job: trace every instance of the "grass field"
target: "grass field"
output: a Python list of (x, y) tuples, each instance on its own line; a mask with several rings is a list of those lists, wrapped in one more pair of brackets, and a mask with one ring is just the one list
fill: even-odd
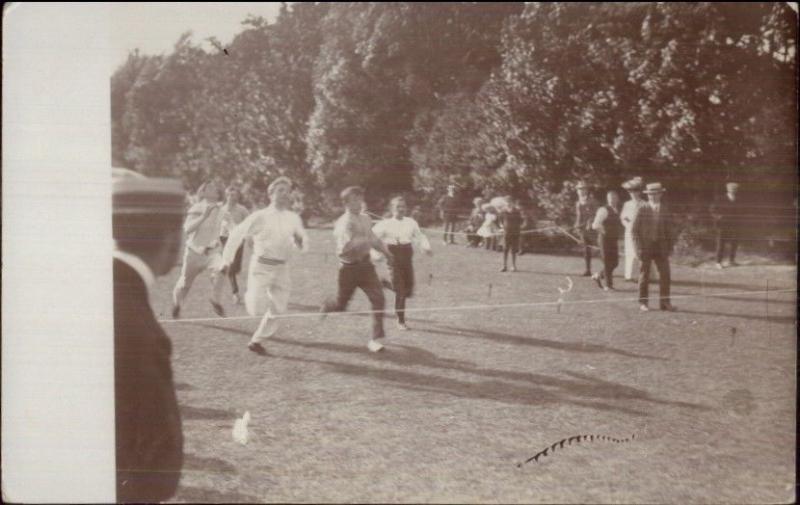
[[(443, 245), (436, 236), (433, 258), (417, 257), (417, 292), (410, 309), (528, 302), (549, 304), (524, 307), (429, 311), (408, 314), (412, 332), (397, 332), (392, 316), (386, 316), (388, 348), (378, 355), (366, 351), (369, 319), (363, 315), (286, 318), (277, 336), (267, 343), (267, 358), (249, 352), (245, 346), (258, 321), (244, 320), (165, 323), (174, 344), (173, 364), (184, 425), (186, 463), (176, 502), (497, 502), (776, 503), (793, 501), (795, 430), (796, 298), (795, 266), (748, 265), (720, 271), (705, 266), (673, 268), (673, 296), (679, 312), (638, 313), (635, 285), (617, 281), (618, 292), (604, 293), (590, 280), (576, 276), (583, 270), (580, 257), (522, 255), (517, 273), (499, 274), (502, 258), (498, 253)], [(330, 231), (311, 230), (313, 253), (294, 262), (291, 312), (313, 311), (334, 288), (337, 268)], [(212, 317), (206, 276), (197, 281), (181, 314), (185, 318)], [(158, 316), (168, 319), (170, 294), (178, 269), (155, 285), (151, 300)], [(576, 435), (600, 435), (632, 440), (622, 443), (598, 440), (567, 444), (526, 465), (517, 465), (552, 444)], [(247, 410), (252, 414), (250, 442), (245, 447), (231, 440), (232, 425)], [(554, 305), (567, 274), (576, 282), (559, 314)], [(228, 316), (245, 316), (243, 307), (232, 306), (226, 290)], [(368, 309), (364, 295), (358, 292), (350, 310)]]

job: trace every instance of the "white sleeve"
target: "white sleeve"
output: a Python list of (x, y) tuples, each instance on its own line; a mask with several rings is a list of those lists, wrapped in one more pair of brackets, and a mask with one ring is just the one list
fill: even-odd
[(310, 245), (309, 237), (306, 231), (303, 226), (302, 221), (299, 215), (295, 214), (295, 233), (300, 237), (301, 243), (300, 250), (303, 254), (309, 251)]
[(336, 245), (336, 250), (337, 254), (342, 254), (346, 246), (350, 241), (352, 237), (347, 229), (345, 216), (339, 218), (334, 226), (333, 230), (333, 234), (335, 239)]
[(592, 230), (598, 230), (602, 228), (604, 221), (608, 218), (608, 214), (607, 210), (602, 206), (597, 212), (594, 219), (592, 226)]
[(223, 251), (223, 264), (227, 265), (233, 262), (237, 250), (243, 241), (247, 238), (252, 236), (256, 228), (255, 224), (259, 216), (258, 212), (249, 216), (241, 223), (233, 228), (230, 232), (228, 240)]
[(431, 251), (431, 246), (429, 240), (421, 230), (417, 222), (412, 219), (413, 225), (412, 233), (412, 237), (413, 241), (417, 242), (421, 248), (425, 251)]
[(380, 220), (371, 228), (374, 234), (378, 239), (383, 240), (386, 235), (386, 220)]

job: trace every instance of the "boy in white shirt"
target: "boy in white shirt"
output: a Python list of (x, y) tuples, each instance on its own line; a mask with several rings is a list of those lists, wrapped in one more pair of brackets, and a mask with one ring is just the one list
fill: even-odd
[(422, 233), (416, 220), (406, 216), (407, 208), (405, 200), (399, 196), (391, 199), (390, 206), (392, 217), (379, 221), (373, 228), (374, 234), (383, 241), (393, 256), (393, 260), (389, 264), (391, 275), (391, 288), (395, 293), (395, 310), (398, 320), (398, 328), (402, 330), (409, 330), (405, 322), (405, 300), (413, 296), (414, 276), (412, 259), (413, 255), (413, 243), (418, 244), (427, 254), (432, 255), (431, 246), (426, 236)]
[(197, 276), (205, 270), (209, 270), (212, 284), (212, 295), (210, 302), (216, 314), (224, 317), (224, 311), (219, 301), (224, 281), (224, 277), (219, 272), (219, 267), (221, 263), (221, 245), (219, 240), (222, 215), (220, 201), (220, 187), (214, 181), (207, 181), (201, 185), (196, 194), (201, 200), (191, 206), (184, 224), (184, 231), (187, 235), (186, 246), (181, 273), (173, 292), (172, 318), (179, 318), (181, 306)]
[(222, 269), (229, 268), (235, 258), (237, 249), (247, 237), (253, 240), (253, 252), (250, 262), (245, 303), (247, 312), (252, 316), (264, 315), (248, 345), (248, 349), (258, 354), (265, 355), (266, 351), (261, 344), (278, 330), (277, 315), (287, 311), (291, 288), (291, 283), (288, 262), (295, 250), (306, 252), (309, 246), (309, 240), (299, 216), (290, 210), (291, 202), (290, 192), (292, 183), (290, 179), (282, 176), (272, 182), (268, 188), (270, 204), (267, 208), (255, 212), (248, 217), (231, 232), (223, 253)]

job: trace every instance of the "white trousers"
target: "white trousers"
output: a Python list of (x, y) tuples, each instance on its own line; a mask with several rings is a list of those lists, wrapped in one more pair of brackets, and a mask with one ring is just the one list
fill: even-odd
[(245, 296), (245, 306), (248, 313), (252, 316), (263, 316), (258, 328), (252, 336), (251, 343), (258, 343), (271, 337), (278, 330), (278, 323), (277, 316), (287, 311), (291, 288), (291, 282), (288, 265), (267, 265), (258, 262), (258, 257), (254, 254), (251, 258), (248, 276), (247, 289)]
[(637, 279), (638, 275), (634, 269), (635, 265), (637, 262), (634, 243), (632, 233), (627, 228), (624, 235), (624, 251), (625, 255), (624, 276), (626, 280)]
[(212, 286), (212, 299), (215, 303), (219, 303), (220, 294), (224, 284), (224, 276), (217, 271), (222, 261), (221, 251), (217, 248), (204, 255), (196, 252), (187, 247), (185, 251), (180, 277), (173, 291), (173, 303), (177, 305), (182, 304), (192, 285), (197, 276), (206, 270), (210, 271)]

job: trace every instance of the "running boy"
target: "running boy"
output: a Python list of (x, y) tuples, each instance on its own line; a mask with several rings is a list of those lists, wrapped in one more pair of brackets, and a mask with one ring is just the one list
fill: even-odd
[(383, 345), (379, 342), (384, 338), (383, 315), (385, 304), (383, 288), (370, 258), (370, 252), (373, 248), (384, 254), (391, 265), (394, 259), (392, 254), (381, 240), (376, 237), (372, 230), (372, 222), (364, 212), (364, 190), (357, 186), (351, 186), (342, 191), (341, 196), (347, 211), (336, 221), (333, 232), (336, 242), (336, 249), (340, 262), (338, 277), (338, 291), (335, 299), (326, 300), (321, 307), (321, 314), (345, 311), (357, 287), (364, 291), (370, 301), (372, 309), (372, 336), (368, 343), (368, 349), (373, 352), (382, 351)]
[(402, 330), (409, 330), (405, 322), (405, 300), (413, 296), (414, 280), (414, 273), (412, 260), (414, 242), (428, 254), (432, 254), (431, 246), (427, 238), (421, 231), (417, 222), (412, 218), (406, 216), (407, 208), (405, 200), (401, 197), (394, 197), (390, 203), (392, 217), (380, 221), (372, 228), (375, 235), (384, 242), (394, 258), (389, 265), (391, 273), (391, 287), (395, 294), (395, 310), (398, 320), (398, 328)]

